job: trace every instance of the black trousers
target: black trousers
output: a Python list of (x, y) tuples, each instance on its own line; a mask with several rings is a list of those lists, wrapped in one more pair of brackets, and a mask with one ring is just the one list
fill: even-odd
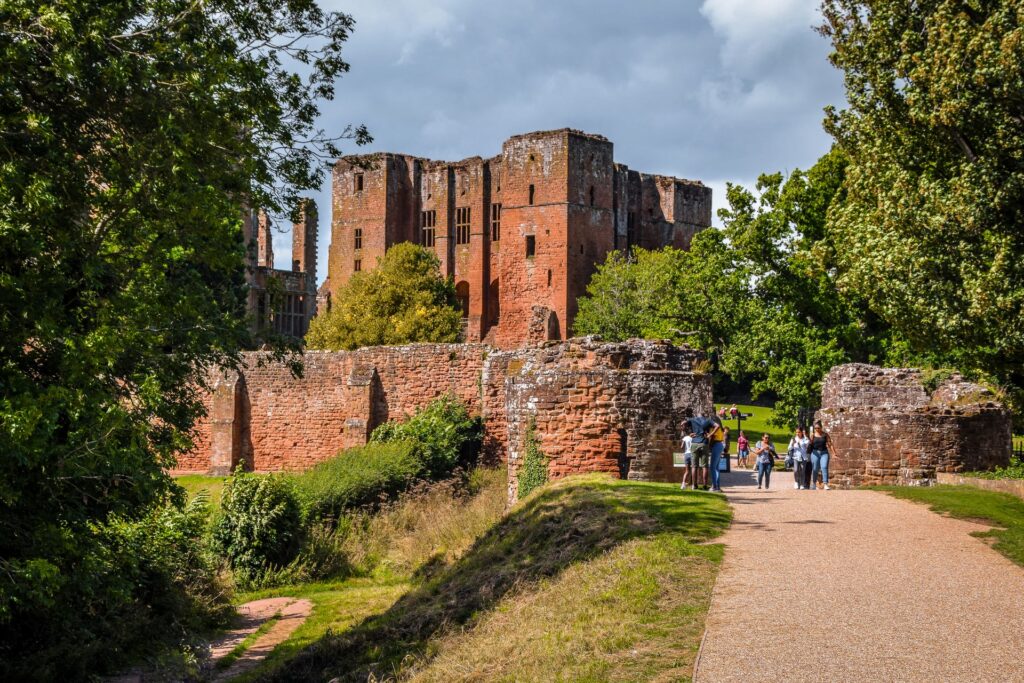
[(794, 470), (795, 474), (794, 475), (795, 482), (800, 486), (807, 487), (809, 481), (811, 470), (811, 463), (804, 461), (797, 461)]

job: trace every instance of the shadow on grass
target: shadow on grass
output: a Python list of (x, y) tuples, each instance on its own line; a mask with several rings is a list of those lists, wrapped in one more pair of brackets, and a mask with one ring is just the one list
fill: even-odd
[(272, 674), (272, 681), (340, 680), (366, 682), (372, 675), (377, 680), (396, 674), (404, 658), (429, 656), (427, 643), (449, 629), (467, 626), (518, 586), (556, 575), (574, 563), (592, 559), (631, 539), (666, 531), (678, 532), (694, 543), (719, 535), (732, 517), (723, 497), (680, 491), (671, 485), (654, 485), (588, 477), (540, 490), (482, 536), (458, 562), (406, 594), (385, 613), (369, 619), (341, 634), (329, 634)]

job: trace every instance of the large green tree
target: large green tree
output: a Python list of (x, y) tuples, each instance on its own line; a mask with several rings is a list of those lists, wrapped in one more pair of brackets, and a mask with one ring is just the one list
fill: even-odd
[[(324, 173), (320, 158), (337, 154), (334, 141), (317, 128), (318, 100), (332, 97), (336, 78), (348, 69), (339, 52), (354, 23), (348, 15), (321, 10), (313, 0), (61, 0), (5, 0), (0, 6), (0, 482), (0, 674), (14, 662), (31, 662), (36, 676), (75, 679), (122, 647), (117, 614), (146, 609), (131, 578), (119, 573), (119, 557), (102, 539), (106, 520), (143, 517), (173, 489), (165, 471), (189, 439), (207, 369), (236, 364), (239, 350), (251, 343), (244, 311), (244, 249), (240, 219), (244, 204), (280, 211), (292, 206), (300, 191), (318, 186)], [(348, 133), (365, 140), (361, 127)]]
[(822, 33), (833, 41), (832, 62), (844, 72), (848, 107), (827, 112), (826, 127), (849, 158), (844, 201), (829, 215), (829, 227), (836, 237), (840, 288), (861, 296), (908, 341), (910, 349), (941, 362), (987, 374), (1016, 387), (1024, 386), (1024, 99), (1024, 11), (1017, 0), (926, 0), (915, 2), (892, 0), (825, 0)]
[(410, 242), (403, 242), (388, 250), (373, 270), (356, 273), (333, 297), (330, 311), (313, 319), (306, 337), (307, 347), (313, 349), (348, 350), (367, 346), (401, 344), (419, 342), (455, 342), (459, 340), (461, 329), (461, 314), (452, 280), (441, 276), (439, 259), (430, 251)]

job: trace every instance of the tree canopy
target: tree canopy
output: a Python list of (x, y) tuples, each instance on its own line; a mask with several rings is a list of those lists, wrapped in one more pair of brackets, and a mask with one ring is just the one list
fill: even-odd
[[(291, 207), (301, 191), (318, 186), (325, 172), (320, 159), (338, 154), (336, 139), (315, 127), (319, 100), (333, 96), (335, 80), (348, 69), (340, 50), (354, 23), (346, 14), (322, 11), (313, 0), (121, 0), (52, 2), (9, 0), (0, 9), (0, 433), (0, 657), (6, 664), (44, 650), (65, 670), (40, 676), (76, 678), (99, 642), (111, 653), (121, 646), (110, 630), (118, 610), (147, 609), (129, 579), (120, 575), (118, 555), (103, 540), (102, 526), (111, 518), (140, 519), (173, 490), (165, 470), (189, 441), (207, 369), (237, 364), (239, 351), (253, 343), (245, 315), (244, 262), (241, 216), (246, 204), (281, 212)], [(365, 141), (364, 128), (341, 133)]]
[(924, 2), (825, 0), (823, 34), (833, 42), (832, 62), (844, 72), (848, 107), (828, 110), (825, 126), (849, 159), (844, 201), (829, 214), (828, 228), (835, 236), (839, 288), (863, 297), (872, 310), (898, 330), (915, 352), (964, 369), (984, 373), (1018, 389), (1024, 385), (1024, 167), (1024, 21), (1019, 1), (969, 2), (957, 0), (928, 0)]
[(313, 319), (306, 337), (307, 349), (349, 350), (365, 346), (400, 344), (419, 342), (457, 342), (461, 332), (461, 314), (452, 280), (441, 276), (439, 259), (429, 250), (407, 241), (389, 248), (373, 270), (354, 273), (349, 281), (333, 297), (330, 311)]

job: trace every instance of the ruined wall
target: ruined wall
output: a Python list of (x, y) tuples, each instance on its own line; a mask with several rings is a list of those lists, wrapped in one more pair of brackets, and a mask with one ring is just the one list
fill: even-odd
[(293, 377), (287, 365), (272, 362), (258, 367), (256, 353), (245, 354), (248, 366), (244, 371), (233, 419), (227, 403), (227, 381), (218, 383), (213, 395), (207, 399), (208, 417), (198, 425), (196, 450), (179, 458), (179, 471), (228, 471), (240, 462), (248, 468), (263, 471), (304, 469), (334, 455), (342, 448), (365, 444), (374, 427), (386, 421), (411, 413), (448, 391), (466, 403), (472, 412), (481, 413), (481, 381), (483, 366), (489, 348), (479, 345), (447, 344), (419, 344), (406, 346), (372, 347), (350, 352), (308, 351), (303, 358), (304, 369), (302, 378)]
[(824, 381), (819, 418), (831, 435), (836, 452), (830, 457), (830, 480), (840, 486), (889, 484), (914, 485), (935, 483), (937, 474), (986, 469), (1008, 463), (1011, 449), (1011, 423), (1009, 411), (984, 387), (954, 377), (943, 383), (931, 394), (925, 389), (920, 371), (912, 369), (885, 369), (863, 364), (849, 364), (834, 368)]
[(389, 419), (400, 419), (445, 393), (454, 394), (485, 420), (483, 461), (509, 461), (512, 496), (527, 423), (535, 418), (542, 449), (549, 458), (552, 478), (576, 472), (606, 471), (641, 480), (676, 481), (680, 473), (671, 465), (671, 452), (677, 448), (680, 426), (686, 416), (711, 410), (711, 378), (691, 371), (701, 353), (654, 342), (603, 343), (586, 338), (501, 353), (483, 344), (429, 344), (368, 348), (350, 352), (306, 352), (302, 378), (293, 377), (287, 366), (276, 362), (258, 366), (256, 353), (246, 355), (247, 369), (210, 378), (213, 391), (205, 398), (209, 416), (196, 427), (196, 449), (179, 458), (178, 471), (208, 471), (225, 475), (239, 464), (258, 471), (305, 469), (336, 454), (340, 449), (365, 444), (373, 428)]
[(490, 362), (504, 364), (506, 404), (506, 419), (510, 501), (517, 498), (517, 474), (523, 458), (526, 431), (533, 420), (541, 452), (549, 459), (548, 472), (551, 479), (583, 472), (610, 472), (624, 478), (645, 481), (679, 481), (683, 471), (672, 467), (672, 452), (678, 449), (682, 421), (695, 414), (709, 414), (712, 409), (711, 376), (693, 372), (693, 363), (704, 356), (699, 352), (662, 343), (636, 340), (624, 343), (603, 343), (589, 337), (496, 355)]

